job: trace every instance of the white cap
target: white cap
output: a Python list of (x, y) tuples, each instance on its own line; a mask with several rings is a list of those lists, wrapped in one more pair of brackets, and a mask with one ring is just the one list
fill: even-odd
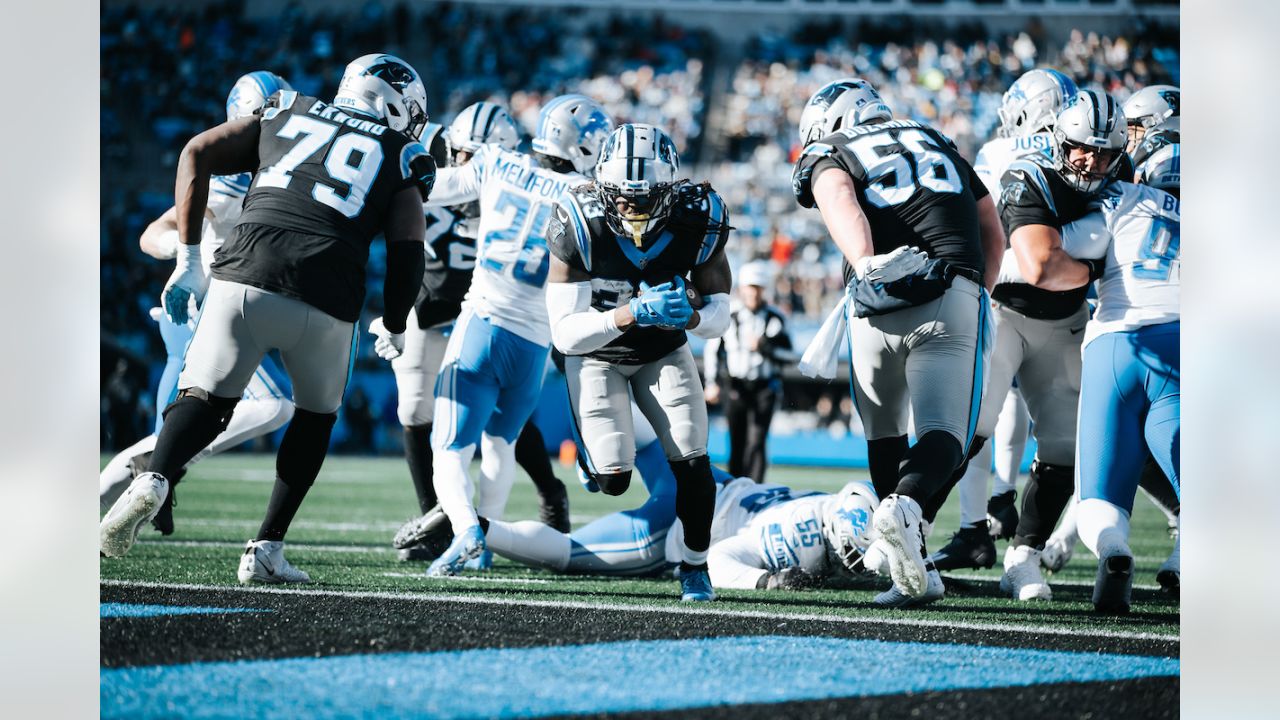
[(766, 261), (753, 261), (743, 265), (740, 269), (738, 275), (738, 285), (752, 285), (768, 289), (772, 285), (773, 273), (770, 264)]

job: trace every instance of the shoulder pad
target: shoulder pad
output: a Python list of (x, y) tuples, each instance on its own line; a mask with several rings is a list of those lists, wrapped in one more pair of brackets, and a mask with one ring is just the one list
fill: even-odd
[(279, 90), (268, 99), (261, 110), (262, 118), (268, 120), (277, 116), (280, 112), (288, 110), (293, 106), (300, 96), (298, 92), (291, 90)]
[(697, 206), (699, 211), (705, 214), (705, 233), (694, 265), (700, 265), (708, 261), (721, 248), (727, 243), (729, 232), (732, 228), (729, 224), (729, 215), (723, 199), (709, 184), (697, 186)]

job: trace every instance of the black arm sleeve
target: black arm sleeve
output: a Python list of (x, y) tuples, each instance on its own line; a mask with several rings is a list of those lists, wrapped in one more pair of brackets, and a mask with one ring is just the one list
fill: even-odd
[(407, 316), (415, 301), (422, 285), (425, 257), (421, 243), (400, 241), (387, 243), (387, 268), (384, 289), (384, 312), (383, 321), (386, 328), (393, 333), (403, 333), (406, 327)]

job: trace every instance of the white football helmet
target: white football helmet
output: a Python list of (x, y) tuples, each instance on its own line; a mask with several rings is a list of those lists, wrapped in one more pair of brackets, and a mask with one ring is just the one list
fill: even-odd
[(841, 129), (880, 120), (892, 120), (892, 113), (879, 94), (868, 82), (858, 78), (845, 78), (828, 83), (812, 95), (803, 108), (799, 126), (799, 134), (802, 145), (806, 146)]
[(543, 155), (568, 161), (578, 173), (588, 176), (592, 174), (603, 143), (613, 128), (613, 121), (600, 104), (585, 95), (569, 94), (555, 97), (542, 108), (539, 118), (537, 130), (531, 142), (532, 150)]
[(1001, 123), (997, 131), (999, 137), (1019, 138), (1052, 129), (1055, 118), (1066, 102), (1074, 98), (1078, 90), (1071, 78), (1054, 69), (1042, 68), (1029, 71), (1020, 76), (1003, 95), (998, 113)]
[(226, 102), (226, 116), (228, 121), (248, 116), (261, 109), (274, 93), (281, 90), (292, 90), (290, 84), (278, 75), (267, 71), (254, 71), (241, 76), (232, 87)]
[(789, 502), (779, 508), (776, 516), (779, 521), (762, 523), (759, 528), (758, 545), (762, 557), (769, 572), (777, 572), (789, 567), (796, 567), (813, 574), (823, 574), (830, 568), (818, 510), (821, 504), (801, 501)]
[[(1125, 117), (1118, 103), (1108, 93), (1083, 89), (1057, 116), (1054, 127), (1053, 159), (1055, 168), (1062, 178), (1078, 190), (1088, 193), (1096, 192), (1118, 172), (1127, 143)], [(1070, 162), (1072, 151), (1082, 151), (1092, 156), (1093, 168), (1086, 168)]]
[(387, 124), (390, 129), (403, 133), (414, 140), (418, 140), (428, 121), (425, 88), (416, 70), (405, 61), (389, 54), (370, 54), (359, 57), (346, 66), (333, 104), (341, 108), (369, 115)]
[(507, 150), (516, 150), (520, 141), (520, 134), (517, 125), (505, 108), (500, 105), (489, 102), (478, 102), (470, 105), (462, 110), (448, 127), (447, 136), (453, 152), (465, 152), (473, 155), (483, 144), (496, 144)]
[(1176, 130), (1180, 117), (1180, 88), (1168, 85), (1152, 85), (1135, 92), (1122, 106), (1127, 121), (1129, 136), (1129, 151), (1133, 152), (1148, 131), (1155, 127), (1173, 123)]
[(605, 213), (606, 223), (613, 232), (632, 239), (638, 246), (646, 235), (661, 229), (670, 214), (676, 195), (674, 189), (679, 171), (679, 158), (674, 141), (662, 130), (649, 124), (623, 124), (613, 131), (603, 144), (595, 170), (595, 178)]
[(1164, 145), (1157, 150), (1141, 165), (1135, 170), (1136, 182), (1176, 194), (1180, 188), (1180, 146), (1177, 142)]
[(845, 485), (838, 494), (831, 497), (824, 509), (822, 522), (829, 558), (833, 566), (839, 566), (853, 573), (860, 572), (862, 555), (871, 544), (872, 527), (871, 521), (878, 504), (878, 499), (873, 489), (865, 483), (854, 481)]

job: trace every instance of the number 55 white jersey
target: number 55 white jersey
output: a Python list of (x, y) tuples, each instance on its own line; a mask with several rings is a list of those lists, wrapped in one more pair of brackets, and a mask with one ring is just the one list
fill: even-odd
[(483, 145), (469, 163), (461, 167), (440, 169), (428, 206), (454, 205), (479, 199), (481, 209), (478, 228), (476, 264), (470, 288), (464, 304), (492, 323), (538, 345), (550, 345), (550, 333), (545, 301), (545, 288), (550, 262), (545, 236), (554, 208), (566, 190), (587, 180), (578, 173), (562, 173), (541, 167), (531, 156), (503, 149), (496, 145)]

